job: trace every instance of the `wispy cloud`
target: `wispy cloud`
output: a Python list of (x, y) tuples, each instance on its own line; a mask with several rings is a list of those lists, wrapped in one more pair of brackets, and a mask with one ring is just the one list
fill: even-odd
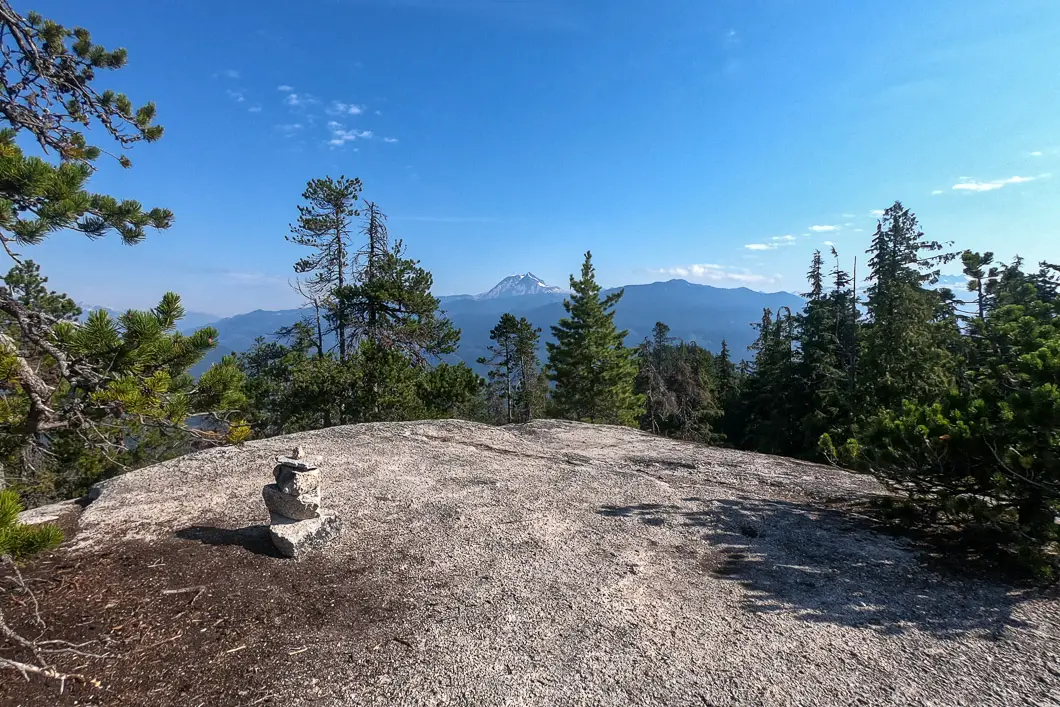
[(227, 95), (238, 103), (241, 103), (245, 101), (245, 97), (242, 91), (239, 91), (230, 89), (226, 89), (226, 95)]
[(310, 94), (302, 94), (291, 92), (284, 98), (284, 103), (293, 107), (303, 107), (309, 105), (318, 103), (319, 101)]
[(356, 130), (348, 130), (342, 124), (335, 121), (329, 121), (328, 126), (332, 136), (327, 143), (334, 147), (338, 147), (359, 139), (371, 139), (373, 136), (373, 132), (369, 130), (360, 131)]
[(746, 244), (743, 248), (754, 251), (761, 251), (774, 250), (780, 247), (787, 246), (791, 246), (795, 245), (798, 239), (792, 235), (789, 234), (785, 235), (771, 237), (769, 242), (765, 243), (754, 243)]
[(1033, 151), (1028, 154), (1033, 157), (1039, 157), (1043, 156), (1043, 152), (1039, 150), (1035, 151)]
[(963, 274), (949, 274), (947, 275), (940, 275), (936, 284), (944, 286), (959, 285), (965, 285), (968, 281), (968, 277)]
[(262, 106), (258, 105), (253, 105), (248, 108), (248, 111), (252, 113), (260, 113), (262, 110)]
[(387, 143), (397, 143), (400, 141), (396, 138), (392, 137), (384, 137), (383, 140)]
[(215, 274), (221, 278), (237, 284), (249, 286), (274, 286), (278, 284), (283, 284), (287, 282), (287, 278), (279, 275), (264, 273), (256, 271), (244, 271), (222, 270)]
[(284, 84), (277, 86), (277, 90), (281, 92), (291, 92), (294, 90), (292, 86)]
[(353, 104), (350, 104), (339, 101), (332, 101), (326, 112), (330, 115), (361, 115), (364, 111), (364, 107)]
[(952, 187), (953, 190), (960, 190), (974, 192), (987, 192), (1001, 189), (1007, 185), (1018, 184), (1034, 181), (1039, 177), (1032, 177), (1014, 176), (1010, 178), (983, 182), (972, 180), (962, 181)]
[(849, 219), (856, 218), (856, 214), (847, 213), (845, 213), (841, 216), (845, 219)]
[(743, 268), (714, 264), (692, 264), (688, 265), (651, 270), (654, 274), (693, 279), (716, 284), (761, 285), (774, 283), (778, 281), (780, 275), (767, 275), (753, 272)]
[(830, 247), (835, 245), (835, 243), (831, 241), (824, 241), (822, 244), (825, 246), (830, 246)]
[(829, 232), (833, 232), (839, 230), (839, 226), (835, 225), (813, 225), (808, 229), (816, 233)]
[(878, 210), (873, 210), (870, 212), (872, 216), (876, 217), (880, 217), (884, 215), (884, 210), (882, 210), (876, 209)]
[(932, 190), (931, 195), (935, 196), (943, 194), (945, 192), (942, 190)]
[(234, 69), (225, 69), (221, 74), (227, 78), (234, 79), (239, 79), (240, 75), (239, 71)]
[(863, 232), (863, 228), (856, 228), (852, 230), (854, 231), (852, 232), (859, 233)]
[(299, 123), (292, 123), (290, 124), (280, 124), (276, 126), (277, 129), (289, 136), (299, 131), (303, 128), (303, 125)]

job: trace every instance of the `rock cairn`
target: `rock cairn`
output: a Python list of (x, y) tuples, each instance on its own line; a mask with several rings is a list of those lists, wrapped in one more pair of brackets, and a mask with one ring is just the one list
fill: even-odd
[(277, 549), (284, 557), (296, 557), (305, 551), (321, 545), (334, 538), (339, 534), (341, 527), (339, 520), (334, 515), (321, 510), (321, 484), (319, 467), (314, 460), (306, 457), (302, 448), (297, 446), (290, 456), (279, 456), (273, 472), (275, 483), (266, 485), (263, 489), (264, 502), (270, 513), (270, 534)]

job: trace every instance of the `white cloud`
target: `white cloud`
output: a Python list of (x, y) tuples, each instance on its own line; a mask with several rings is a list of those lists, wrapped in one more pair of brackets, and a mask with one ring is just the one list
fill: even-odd
[(256, 286), (273, 286), (288, 282), (287, 278), (282, 276), (254, 271), (232, 271), (228, 270), (218, 273), (219, 276), (230, 281), (241, 285)]
[(294, 90), (292, 86), (284, 84), (285, 85), (281, 85), (277, 86), (277, 90), (283, 92), (291, 92)]
[(776, 244), (751, 243), (744, 246), (745, 248), (750, 250), (757, 251), (771, 250), (777, 248)]
[(286, 97), (284, 100), (285, 104), (295, 107), (301, 106), (306, 103), (306, 99), (299, 94), (291, 92)]
[(282, 132), (283, 132), (289, 136), (297, 132), (303, 128), (302, 124), (298, 123), (291, 124), (280, 124), (275, 127)]
[(851, 219), (856, 217), (856, 214), (845, 213), (841, 215), (843, 216), (842, 217), (846, 219)]
[(259, 105), (255, 105), (248, 108), (248, 111), (252, 113), (259, 113), (262, 111), (262, 107)]
[(231, 79), (240, 79), (240, 74), (238, 70), (232, 69), (226, 69), (223, 73), (224, 76)]
[(755, 273), (743, 268), (713, 264), (693, 264), (653, 270), (651, 272), (660, 275), (668, 275), (683, 278), (693, 279), (716, 284), (760, 285), (774, 283), (779, 279), (779, 275), (766, 275)]
[(856, 228), (852, 230), (855, 231), (853, 232), (859, 233), (863, 232), (863, 229), (859, 228)]
[(342, 124), (335, 121), (328, 121), (328, 127), (331, 132), (331, 137), (328, 141), (328, 144), (334, 147), (338, 147), (359, 139), (371, 139), (373, 135), (372, 131), (368, 130), (363, 131), (353, 130), (347, 130)]
[(809, 230), (817, 233), (826, 232), (833, 232), (839, 230), (839, 226), (833, 225), (814, 225), (810, 227), (809, 226)]
[(780, 242), (785, 244), (789, 244), (797, 240), (793, 235), (784, 235), (782, 236), (775, 236), (770, 239), (775, 242)]
[(942, 190), (933, 190), (931, 193), (931, 195), (940, 195), (944, 193), (944, 191)]
[(831, 241), (825, 241), (824, 240), (823, 245), (827, 246), (831, 246), (830, 247), (835, 245), (835, 243)]
[(960, 190), (974, 192), (985, 192), (997, 190), (1011, 184), (1019, 184), (1034, 181), (1038, 177), (1028, 177), (1014, 176), (1006, 179), (996, 180), (988, 182), (981, 182), (972, 180), (962, 181), (952, 187), (953, 190)]
[(1030, 152), (1030, 156), (1037, 157), (1041, 157), (1043, 154), (1043, 152), (1039, 150), (1040, 151), (1034, 151)]
[(384, 137), (384, 142), (389, 143), (396, 143), (400, 141), (396, 138), (392, 137)]
[(226, 89), (226, 93), (230, 98), (234, 99), (237, 103), (241, 103), (245, 101), (245, 98), (242, 92), (230, 89)]
[(842, 225), (845, 227), (850, 227), (854, 225), (852, 222), (847, 222)]
[(332, 101), (327, 111), (329, 115), (359, 115), (364, 112), (364, 108), (361, 106), (346, 103), (338, 101)]
[(870, 212), (872, 216), (876, 217), (880, 217), (884, 215), (884, 210), (880, 210), (876, 209), (878, 210), (873, 210)]

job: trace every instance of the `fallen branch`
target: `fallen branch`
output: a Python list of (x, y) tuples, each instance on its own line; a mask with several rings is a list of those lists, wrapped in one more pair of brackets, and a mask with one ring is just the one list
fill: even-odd
[[(72, 654), (95, 658), (105, 658), (106, 656), (89, 653), (79, 650), (88, 643), (76, 644), (57, 639), (42, 641), (27, 639), (10, 627), (3, 612), (0, 607), (0, 635), (10, 643), (22, 648), (32, 654), (36, 662), (31, 663), (0, 657), (0, 667), (17, 671), (28, 681), (32, 673), (59, 681), (59, 693), (63, 694), (67, 680), (74, 680), (84, 683), (89, 682), (81, 673), (64, 673), (49, 664), (45, 658), (45, 654)], [(11, 557), (4, 554), (0, 559), (0, 563), (12, 569), (16, 586), (30, 597), (34, 607), (34, 621), (42, 630), (47, 627), (40, 614), (38, 602)], [(92, 681), (93, 685), (98, 685), (98, 681)]]
[(5, 658), (0, 658), (0, 667), (4, 667), (16, 670), (22, 674), (28, 682), (30, 674), (38, 674), (53, 679), (58, 680), (60, 684), (60, 695), (64, 692), (66, 680), (75, 680), (84, 683), (88, 682), (84, 676), (76, 673), (68, 674), (59, 672), (53, 668), (46, 666), (42, 666), (25, 663)]

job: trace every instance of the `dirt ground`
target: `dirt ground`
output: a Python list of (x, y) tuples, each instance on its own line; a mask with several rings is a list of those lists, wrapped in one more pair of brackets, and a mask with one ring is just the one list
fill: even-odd
[[(370, 643), (404, 608), (397, 585), (370, 577), (374, 559), (367, 556), (330, 560), (322, 555), (302, 562), (285, 561), (274, 551), (265, 526), (226, 532), (207, 522), (169, 541), (128, 541), (115, 548), (74, 555), (60, 551), (32, 561), (22, 575), (36, 597), (47, 627), (42, 631), (34, 620), (34, 608), (26, 594), (8, 594), (8, 620), (25, 637), (85, 643), (83, 651), (108, 657), (58, 656), (54, 664), (63, 671), (82, 674), (92, 682), (68, 681), (60, 697), (58, 683), (35, 676), (26, 681), (13, 672), (0, 674), (0, 696), (4, 705), (44, 705), (68, 704), (117, 706), (220, 705), (277, 705), (279, 692), (294, 688), (313, 696), (315, 684), (326, 676), (315, 668), (322, 653), (333, 653), (334, 640), (350, 646)], [(390, 650), (408, 650), (399, 642), (393, 646), (372, 644), (369, 648), (382, 660)], [(358, 675), (357, 657), (344, 665), (351, 679)], [(12, 576), (0, 574), (0, 587), (14, 588)]]

